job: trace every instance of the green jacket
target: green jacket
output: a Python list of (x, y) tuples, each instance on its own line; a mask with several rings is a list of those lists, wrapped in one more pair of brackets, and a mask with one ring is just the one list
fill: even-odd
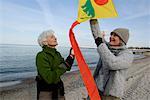
[(58, 51), (54, 48), (50, 48), (46, 46), (44, 46), (42, 51), (37, 54), (36, 59), (36, 64), (38, 72), (42, 78), (43, 79), (49, 84), (55, 84), (59, 82), (60, 80), (60, 76), (64, 74), (65, 72), (70, 70), (71, 68), (70, 66), (68, 69), (64, 63), (65, 62), (64, 59)]

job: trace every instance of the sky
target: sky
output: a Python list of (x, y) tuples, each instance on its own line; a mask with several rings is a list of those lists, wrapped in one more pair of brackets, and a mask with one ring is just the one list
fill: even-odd
[[(43, 31), (51, 29), (55, 31), (55, 34), (57, 38), (59, 46), (65, 46), (70, 47), (69, 33), (69, 29), (72, 23), (77, 19), (78, 9), (78, 0), (0, 0), (0, 44), (17, 44), (34, 45), (38, 45), (37, 40), (38, 37)], [(108, 42), (109, 39), (109, 35), (112, 30), (119, 27), (128, 28), (130, 32), (130, 37), (127, 46), (140, 47), (150, 47), (150, 0), (113, 0), (116, 9), (119, 17), (113, 18), (98, 19), (100, 28), (101, 31), (105, 31), (106, 36), (105, 37), (105, 38)], [(74, 28), (75, 36), (80, 47), (96, 47), (91, 32), (89, 21), (86, 21)]]

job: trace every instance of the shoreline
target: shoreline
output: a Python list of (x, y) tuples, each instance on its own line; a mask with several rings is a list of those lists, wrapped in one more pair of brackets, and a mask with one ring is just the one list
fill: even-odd
[[(8, 85), (1, 87), (0, 88), (0, 92), (9, 91), (13, 91), (14, 89), (18, 89), (22, 88), (23, 85), (28, 84), (35, 84), (36, 83), (35, 78), (37, 76), (33, 76), (31, 77), (19, 80), (12, 81), (10, 81), (15, 83), (16, 81), (16, 84), (10, 85), (6, 86)], [(69, 71), (63, 75), (62, 80), (64, 76), (65, 77), (69, 77), (69, 75), (73, 76), (71, 75), (76, 74), (78, 74), (76, 73), (80, 74), (79, 71), (80, 70), (72, 70), (74, 71)], [(95, 67), (91, 67), (90, 70), (94, 70)], [(67, 81), (66, 79), (65, 81)], [(18, 83), (17, 84), (17, 82), (18, 82)]]
[[(144, 58), (134, 60), (132, 67), (129, 70), (128, 76), (127, 79), (127, 85), (125, 95), (123, 98), (123, 100), (149, 100), (150, 98), (150, 77), (148, 76), (150, 72), (150, 56), (147, 56)], [(36, 84), (35, 77), (31, 77), (23, 80), (21, 80), (21, 83), (11, 86), (5, 87), (1, 87), (0, 90), (0, 100), (10, 100), (10, 96), (11, 98), (11, 100), (36, 100)], [(65, 91), (66, 95), (65, 93), (66, 100), (82, 100), (87, 97), (87, 93), (86, 88), (85, 88), (80, 75), (80, 73), (77, 69), (77, 71), (68, 72), (66, 73), (61, 77), (64, 83)], [(93, 71), (95, 67), (90, 68), (90, 69), (93, 73)]]

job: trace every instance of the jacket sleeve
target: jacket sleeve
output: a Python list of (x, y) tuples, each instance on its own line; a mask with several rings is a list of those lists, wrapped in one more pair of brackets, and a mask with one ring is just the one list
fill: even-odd
[(59, 68), (62, 68), (66, 70), (66, 71), (70, 71), (74, 61), (74, 56), (73, 58), (70, 54), (66, 59), (65, 61), (64, 59), (59, 52), (59, 56), (61, 57), (61, 65), (60, 63)]
[(121, 55), (116, 56), (112, 53), (111, 52), (108, 48), (106, 44), (104, 43), (102, 43), (97, 49), (99, 54), (100, 54), (101, 57), (102, 55), (103, 62), (108, 64), (108, 69), (113, 70), (125, 69), (131, 66), (133, 60), (133, 56), (132, 52), (131, 52), (128, 50), (124, 50)]
[(48, 61), (48, 59), (43, 55), (39, 53), (38, 55), (37, 53), (36, 59), (36, 63), (37, 69), (39, 73), (45, 81), (49, 84), (53, 83), (54, 82), (59, 79), (59, 78), (62, 74), (66, 72), (66, 70), (62, 68), (58, 68), (54, 70), (52, 68), (50, 65), (50, 61)]

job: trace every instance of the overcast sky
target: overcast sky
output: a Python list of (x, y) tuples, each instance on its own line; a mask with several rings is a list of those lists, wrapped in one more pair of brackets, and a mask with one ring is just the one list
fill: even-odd
[[(77, 19), (78, 7), (78, 0), (0, 0), (0, 44), (18, 44), (37, 45), (37, 39), (40, 33), (45, 30), (52, 29), (56, 32), (57, 39), (60, 46), (70, 46), (69, 35), (68, 31), (72, 23)], [(128, 44), (128, 46), (140, 46), (138, 47), (149, 46), (150, 48), (150, 0), (113, 0), (117, 11), (119, 16), (116, 18), (99, 19), (100, 30), (106, 32), (106, 40), (108, 40), (109, 34), (112, 30), (118, 27), (122, 27), (129, 28), (130, 32), (130, 38)], [(84, 22), (79, 25), (74, 29), (75, 35), (79, 45), (82, 46), (92, 47), (96, 47), (91, 32), (89, 21), (85, 22)]]

